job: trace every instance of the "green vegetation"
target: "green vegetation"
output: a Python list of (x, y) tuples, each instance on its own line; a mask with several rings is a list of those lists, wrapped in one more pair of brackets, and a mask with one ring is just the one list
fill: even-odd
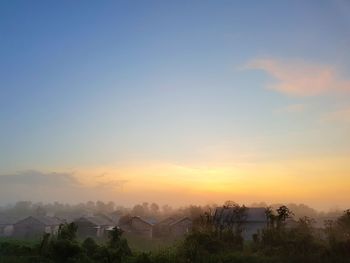
[(315, 229), (312, 225), (312, 219), (306, 217), (302, 218), (292, 226), (287, 225), (287, 220), (292, 214), (288, 207), (282, 206), (275, 213), (271, 209), (267, 211), (269, 222), (267, 228), (254, 235), (252, 242), (244, 242), (242, 236), (242, 225), (239, 224), (225, 228), (215, 226), (210, 215), (206, 214), (200, 217), (195, 224), (193, 231), (182, 240), (162, 248), (142, 252), (131, 249), (119, 228), (114, 228), (111, 232), (108, 240), (104, 243), (96, 243), (94, 239), (88, 238), (81, 242), (76, 239), (77, 227), (73, 224), (62, 224), (56, 236), (44, 235), (40, 242), (27, 242), (11, 240), (0, 240), (0, 263), (25, 263), (29, 262), (58, 263), (158, 263), (275, 263), (283, 262), (292, 263), (329, 263), (343, 263), (350, 262), (350, 210), (348, 210), (334, 222), (326, 222), (325, 229)]
[(153, 238), (151, 241), (148, 237), (144, 237), (136, 234), (130, 233), (124, 233), (123, 236), (127, 240), (131, 250), (136, 251), (144, 252), (155, 251), (163, 248), (168, 247), (175, 243), (173, 239), (157, 238)]

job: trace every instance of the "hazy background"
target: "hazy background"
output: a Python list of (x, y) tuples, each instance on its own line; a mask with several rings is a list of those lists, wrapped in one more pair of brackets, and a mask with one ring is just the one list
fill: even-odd
[(265, 1), (261, 3), (230, 1), (64, 1), (57, 2), (37, 1), (0, 1), (0, 201), (2, 205), (22, 200), (50, 202), (56, 201), (75, 203), (96, 200), (112, 201), (129, 206), (145, 201), (174, 205), (220, 203), (228, 199), (247, 204), (259, 201), (274, 203), (302, 202), (319, 209), (349, 207), (350, 169), (350, 5), (348, 1)]

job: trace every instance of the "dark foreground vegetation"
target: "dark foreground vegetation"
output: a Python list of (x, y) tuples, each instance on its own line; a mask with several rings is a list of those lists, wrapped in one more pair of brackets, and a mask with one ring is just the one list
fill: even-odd
[(305, 217), (291, 225), (286, 224), (292, 213), (287, 207), (283, 206), (275, 211), (267, 210), (269, 221), (267, 227), (252, 237), (252, 241), (244, 241), (242, 235), (245, 225), (238, 221), (234, 224), (224, 227), (215, 225), (210, 214), (203, 214), (197, 221), (192, 232), (182, 240), (175, 243), (171, 246), (148, 252), (132, 251), (119, 228), (115, 228), (110, 232), (108, 241), (100, 244), (90, 238), (80, 241), (76, 238), (77, 228), (74, 224), (62, 224), (57, 235), (53, 236), (45, 234), (39, 242), (28, 242), (12, 240), (4, 240), (0, 242), (0, 262), (13, 263), (41, 262), (54, 263), (142, 263), (224, 263), (245, 262), (249, 263), (308, 262), (350, 262), (350, 210), (345, 211), (343, 215), (336, 220), (325, 222), (325, 229), (314, 229), (312, 219)]

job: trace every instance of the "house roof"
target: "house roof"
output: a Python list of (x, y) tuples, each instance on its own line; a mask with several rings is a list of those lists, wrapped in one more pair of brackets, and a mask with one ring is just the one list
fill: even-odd
[(111, 226), (114, 226), (116, 223), (112, 218), (104, 214), (98, 214), (94, 216), (97, 217), (104, 221), (106, 223)]
[(79, 213), (75, 213), (77, 214), (71, 213), (73, 214), (61, 214), (57, 217), (62, 218), (68, 223), (74, 222), (76, 220), (86, 215)]
[(107, 217), (102, 215), (94, 215), (96, 216), (91, 216), (87, 217), (85, 216), (78, 219), (75, 221), (78, 221), (82, 219), (88, 221), (97, 226), (114, 226), (115, 224), (114, 222)]
[(153, 225), (157, 224), (158, 220), (154, 218), (144, 218), (142, 219)]
[[(266, 212), (265, 214), (266, 209), (262, 207), (254, 207), (250, 208), (246, 208), (246, 209), (243, 214), (243, 221), (247, 223), (258, 222), (267, 222)], [(214, 216), (214, 222), (217, 224), (225, 224), (229, 222), (233, 222), (236, 220), (235, 215), (236, 215), (235, 208), (229, 208), (221, 207), (216, 209)]]
[(168, 217), (158, 222), (157, 225), (168, 225), (176, 221), (177, 221), (177, 219), (173, 217)]
[(193, 221), (191, 219), (187, 217), (182, 217), (184, 218), (181, 218), (169, 224), (171, 226), (173, 226), (183, 221), (187, 220), (191, 222)]
[(154, 225), (155, 224), (148, 221), (147, 220), (142, 218), (138, 216), (135, 216), (130, 219), (132, 220), (137, 219), (151, 226), (152, 226)]

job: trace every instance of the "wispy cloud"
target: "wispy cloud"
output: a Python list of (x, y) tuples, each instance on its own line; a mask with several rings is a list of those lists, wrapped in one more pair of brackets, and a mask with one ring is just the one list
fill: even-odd
[(78, 180), (70, 173), (60, 173), (54, 172), (46, 173), (34, 170), (26, 170), (28, 171), (23, 171), (11, 174), (6, 174), (0, 175), (0, 185), (32, 185), (51, 186), (55, 187), (60, 186), (66, 186), (79, 185)]
[(97, 189), (118, 189), (122, 190), (126, 184), (130, 182), (130, 180), (109, 180), (111, 181), (97, 182), (97, 185), (94, 187)]
[(84, 201), (93, 199), (97, 196), (100, 200), (112, 200), (113, 194), (124, 191), (125, 185), (131, 181), (115, 175), (116, 169), (109, 173), (98, 171), (87, 172), (84, 170), (61, 172), (30, 170), (0, 174), (0, 201), (16, 201), (20, 200), (47, 201), (54, 201), (59, 200), (65, 202), (71, 202)]
[(309, 63), (303, 60), (284, 61), (275, 59), (255, 59), (246, 64), (246, 69), (256, 69), (263, 70), (277, 80), (277, 83), (268, 86), (268, 88), (288, 95), (297, 96), (314, 96), (332, 92), (339, 92), (350, 91), (350, 80), (344, 79), (341, 78), (334, 67), (327, 65), (322, 65)]

